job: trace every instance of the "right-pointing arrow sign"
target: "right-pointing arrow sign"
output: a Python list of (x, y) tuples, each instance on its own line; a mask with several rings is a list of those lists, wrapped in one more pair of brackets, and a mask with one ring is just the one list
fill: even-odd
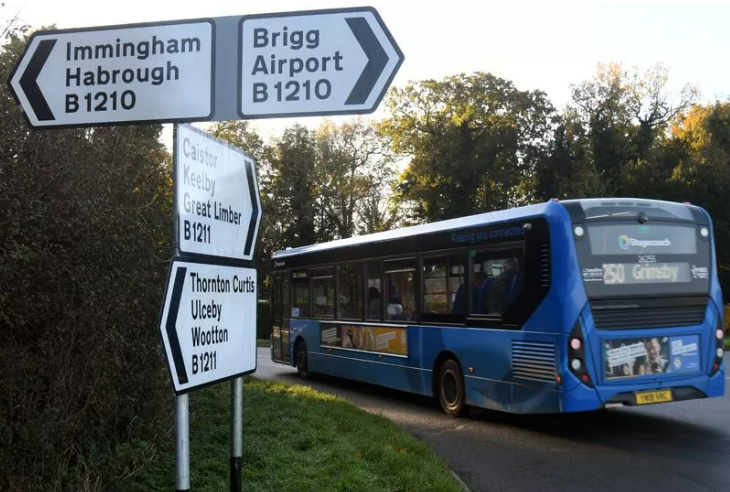
[(239, 114), (241, 118), (253, 118), (371, 113), (375, 110), (405, 58), (374, 8), (355, 8), (243, 16), (239, 25), (240, 68), (239, 73)]

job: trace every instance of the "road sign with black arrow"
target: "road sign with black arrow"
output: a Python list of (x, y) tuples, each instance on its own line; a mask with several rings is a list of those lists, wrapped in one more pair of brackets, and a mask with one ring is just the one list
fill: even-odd
[(354, 8), (244, 16), (240, 22), (240, 118), (247, 118), (368, 113), (374, 111), (403, 61), (403, 55), (375, 8)]
[(33, 127), (86, 126), (126, 122), (181, 121), (207, 120), (212, 116), (213, 104), (212, 96), (214, 69), (213, 57), (214, 35), (214, 21), (208, 20), (182, 21), (55, 31), (41, 31), (32, 36), (10, 79), (10, 85)]
[(202, 386), (232, 378), (255, 371), (256, 365), (256, 310), (257, 306), (256, 269), (198, 263), (176, 258), (171, 265), (162, 313), (159, 326), (175, 392), (180, 393)]
[(366, 7), (202, 19), (38, 32), (31, 37), (8, 82), (32, 127), (78, 127), (120, 123), (218, 121), (276, 117), (371, 113), (376, 109), (404, 59), (403, 54), (375, 9)]

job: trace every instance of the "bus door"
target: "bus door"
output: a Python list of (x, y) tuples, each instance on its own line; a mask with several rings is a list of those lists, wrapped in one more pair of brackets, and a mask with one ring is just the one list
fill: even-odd
[(287, 364), (291, 362), (290, 351), (290, 316), (291, 312), (290, 301), (290, 279), (288, 274), (279, 274), (274, 276), (272, 295), (272, 304), (271, 320), (272, 330), (272, 357), (274, 361)]

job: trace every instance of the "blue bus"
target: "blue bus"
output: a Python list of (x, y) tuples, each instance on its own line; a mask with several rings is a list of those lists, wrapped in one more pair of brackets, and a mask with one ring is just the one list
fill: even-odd
[(473, 406), (515, 413), (571, 412), (722, 396), (724, 391), (722, 294), (717, 276), (711, 217), (699, 206), (654, 200), (611, 198), (557, 201), (476, 215), (279, 251), (272, 257), (272, 360), (296, 367), (301, 376), (319, 373), (436, 397), (447, 414), (457, 417)]

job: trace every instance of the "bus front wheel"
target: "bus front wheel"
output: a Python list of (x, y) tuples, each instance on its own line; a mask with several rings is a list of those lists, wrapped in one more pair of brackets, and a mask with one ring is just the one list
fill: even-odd
[(463, 376), (460, 365), (454, 359), (447, 359), (441, 366), (438, 375), (438, 395), (439, 401), (444, 412), (448, 415), (454, 417), (463, 416), (466, 412), (467, 406), (465, 400), (465, 390)]
[(295, 358), (296, 366), (299, 376), (304, 379), (309, 379), (310, 375), (308, 364), (308, 355), (306, 343), (302, 340), (297, 342), (295, 349)]

